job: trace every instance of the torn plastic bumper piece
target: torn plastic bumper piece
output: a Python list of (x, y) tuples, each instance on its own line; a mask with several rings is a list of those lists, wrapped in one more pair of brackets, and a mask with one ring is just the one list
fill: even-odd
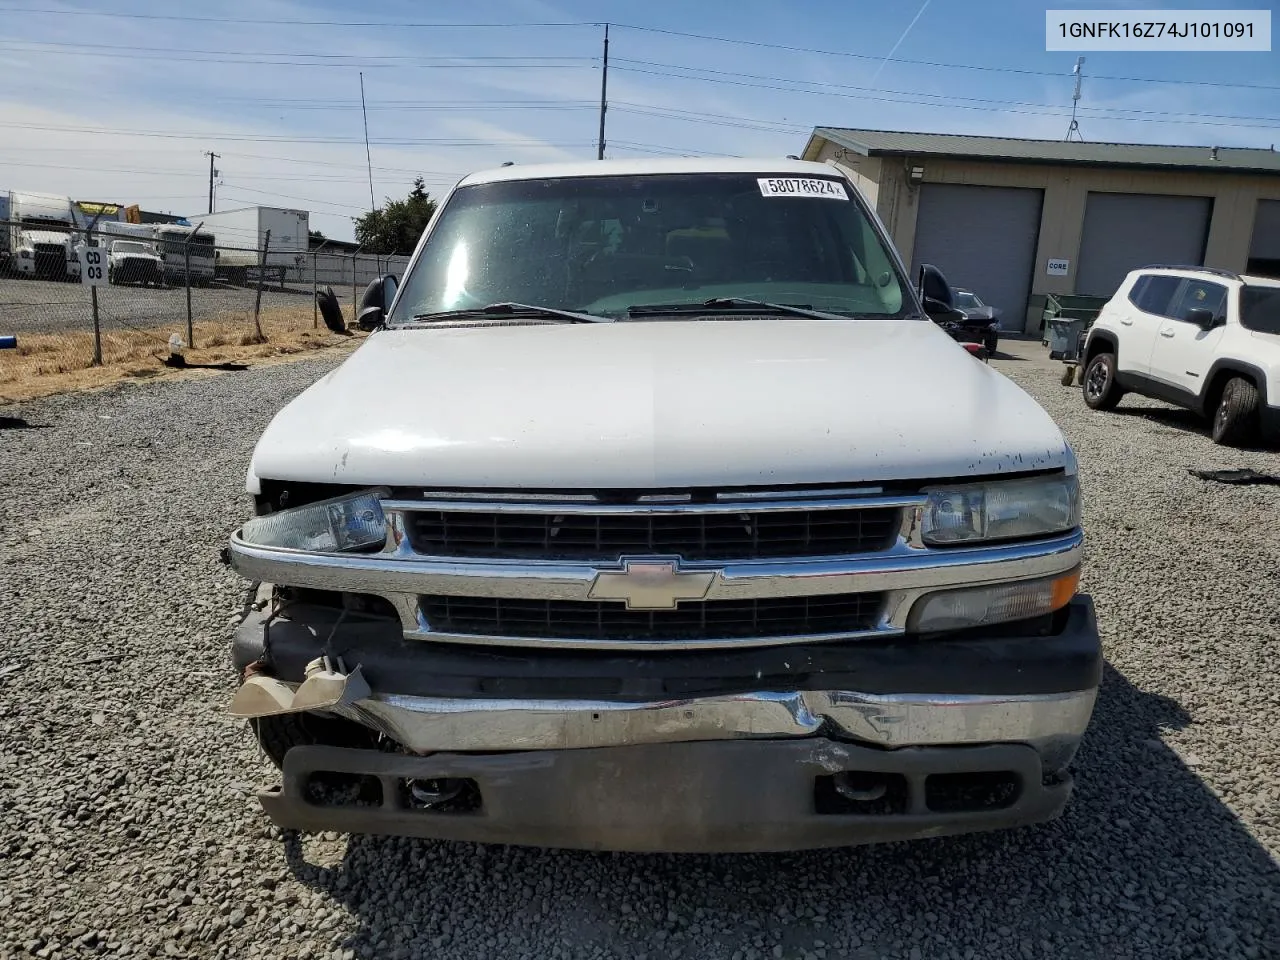
[(235, 695), (228, 712), (238, 718), (251, 719), (281, 714), (330, 709), (347, 706), (371, 696), (371, 691), (359, 665), (349, 674), (341, 657), (335, 663), (330, 657), (325, 656), (308, 663), (304, 682), (295, 688), (273, 677), (260, 673), (248, 676)]

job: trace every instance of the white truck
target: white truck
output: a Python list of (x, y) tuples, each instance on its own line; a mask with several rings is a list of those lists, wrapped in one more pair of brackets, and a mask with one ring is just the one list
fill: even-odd
[(945, 277), (925, 267), (917, 292), (875, 212), (837, 167), (789, 160), (676, 160), (513, 166), (465, 177), (438, 208), (400, 283), (383, 276), (366, 291), (361, 324), (375, 331), (348, 359), (279, 411), (260, 438), (246, 473), (256, 515), (232, 535), (224, 556), (251, 583), (231, 657), (241, 678), (230, 713), (247, 719), (284, 781), (259, 797), (280, 827), (598, 849), (657, 851), (765, 851), (916, 838), (1029, 824), (1057, 816), (1071, 793), (1070, 763), (1091, 716), (1103, 662), (1092, 605), (1077, 589), (1083, 542), (1075, 455), (1050, 416), (1008, 378), (973, 358), (930, 318), (956, 318)]
[(52, 195), (11, 191), (8, 195), (9, 236), (8, 243), (10, 266), (19, 276), (27, 278), (56, 279), (77, 278), (80, 270), (78, 256), (75, 250), (78, 226), (71, 198)]
[(301, 210), (257, 206), (203, 215), (204, 228), (215, 236), (215, 273), (218, 278), (242, 285), (248, 281), (262, 262), (260, 252), (270, 230), (270, 240), (265, 263), (269, 273), (278, 276), (301, 268), (309, 248), (309, 212)]
[(164, 277), (167, 284), (178, 286), (184, 285), (189, 267), (190, 281), (196, 285), (205, 285), (213, 281), (215, 274), (216, 235), (210, 230), (196, 225), (158, 224), (153, 227), (155, 243), (164, 266)]

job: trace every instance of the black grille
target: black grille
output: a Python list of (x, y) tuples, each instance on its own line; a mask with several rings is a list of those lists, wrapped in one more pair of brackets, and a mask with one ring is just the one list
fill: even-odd
[(693, 640), (727, 638), (777, 637), (855, 632), (874, 628), (882, 606), (883, 593), (863, 593), (820, 596), (695, 602), (669, 610), (650, 611), (628, 610), (620, 602), (541, 600), (428, 595), (420, 597), (421, 610), (432, 630), (462, 634), (617, 641), (638, 640)]
[(685, 513), (661, 515), (613, 514), (549, 514), (428, 510), (407, 514), (411, 543), (416, 551), (429, 555), (577, 560), (612, 560), (626, 554), (674, 554), (690, 560), (719, 560), (860, 554), (884, 549), (892, 544), (899, 525), (899, 509), (891, 507), (819, 510), (801, 509), (778, 512)]

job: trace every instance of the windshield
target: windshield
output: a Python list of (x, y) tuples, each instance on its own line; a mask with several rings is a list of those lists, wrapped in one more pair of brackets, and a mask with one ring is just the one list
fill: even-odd
[(149, 244), (137, 241), (114, 241), (111, 246), (111, 252), (116, 253), (153, 254), (153, 251)]
[(71, 226), (70, 222), (53, 218), (36, 216), (25, 216), (20, 219), (23, 228), (37, 230), (42, 229), (68, 232)]
[(982, 302), (972, 292), (961, 290), (957, 290), (954, 294), (954, 301), (956, 306), (962, 308), (973, 308), (983, 306)]
[(1270, 334), (1280, 334), (1280, 287), (1246, 285), (1241, 289), (1240, 304), (1240, 318), (1242, 326), (1252, 331)]
[(510, 301), (607, 316), (623, 316), (636, 305), (701, 303), (714, 298), (747, 298), (849, 315), (895, 317), (910, 308), (901, 277), (871, 223), (840, 180), (829, 178), (771, 178), (750, 174), (685, 174), (525, 180), (460, 187), (448, 202), (400, 293), (391, 322), (407, 322), (411, 317)]
[(188, 232), (172, 231), (161, 231), (156, 234), (165, 255), (183, 256), (188, 237), (190, 236), (190, 255), (194, 258), (212, 258), (214, 253), (214, 237), (210, 234), (200, 233), (192, 235)]

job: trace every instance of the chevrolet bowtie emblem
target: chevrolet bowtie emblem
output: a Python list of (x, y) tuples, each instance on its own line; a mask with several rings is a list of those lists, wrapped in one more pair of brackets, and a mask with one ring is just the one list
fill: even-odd
[(681, 571), (677, 559), (667, 560), (624, 560), (622, 571), (600, 571), (595, 578), (588, 596), (595, 600), (623, 600), (628, 610), (674, 610), (679, 600), (702, 600), (706, 595), (715, 577), (715, 571)]

